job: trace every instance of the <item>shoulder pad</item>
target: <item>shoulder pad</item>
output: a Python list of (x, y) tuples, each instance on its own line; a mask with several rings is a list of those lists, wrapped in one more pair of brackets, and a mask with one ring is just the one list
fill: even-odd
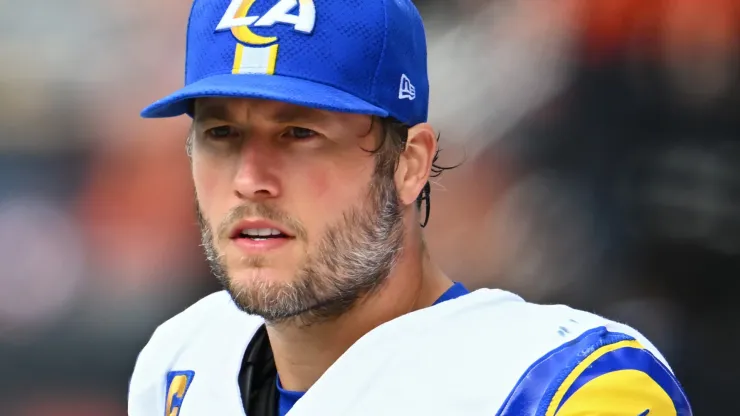
[[(236, 306), (227, 292), (221, 291), (207, 296), (162, 324), (156, 329), (147, 344), (138, 355), (129, 385), (129, 414), (134, 416), (151, 414), (151, 408), (170, 409), (177, 408), (192, 382), (197, 378), (190, 366), (211, 356), (208, 352), (220, 348), (224, 353), (230, 347), (235, 350), (243, 348), (243, 344), (261, 324), (261, 318), (242, 313)], [(233, 327), (241, 327), (245, 331), (233, 334)], [(231, 340), (227, 345), (222, 345), (225, 339)]]
[(548, 353), (532, 365), (524, 374), (498, 413), (502, 416), (528, 414), (540, 416), (568, 416), (590, 414), (606, 414), (618, 416), (656, 416), (660, 415), (691, 416), (692, 412), (687, 398), (680, 384), (670, 369), (647, 348), (634, 338), (623, 333), (610, 331), (605, 327), (599, 327), (588, 331), (571, 341)]

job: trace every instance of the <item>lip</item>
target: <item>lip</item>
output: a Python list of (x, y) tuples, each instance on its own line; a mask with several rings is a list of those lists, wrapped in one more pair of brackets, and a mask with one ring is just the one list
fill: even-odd
[(285, 246), (294, 241), (292, 238), (278, 238), (272, 239), (254, 240), (246, 238), (237, 238), (232, 240), (235, 246), (242, 252), (249, 255), (254, 255), (267, 254)]
[(238, 239), (242, 230), (247, 229), (263, 229), (267, 228), (271, 229), (275, 229), (279, 231), (289, 239), (294, 238), (294, 235), (288, 231), (285, 227), (280, 224), (268, 220), (260, 219), (247, 219), (240, 222), (233, 227), (229, 237), (232, 239)]

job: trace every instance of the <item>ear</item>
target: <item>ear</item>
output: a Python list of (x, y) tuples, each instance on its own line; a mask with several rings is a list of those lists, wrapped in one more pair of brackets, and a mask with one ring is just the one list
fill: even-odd
[(414, 204), (416, 200), (430, 176), (433, 160), (437, 150), (437, 141), (435, 133), (432, 127), (427, 123), (421, 123), (409, 129), (408, 137), (405, 149), (400, 155), (398, 167), (395, 173), (394, 179), (401, 204), (408, 205)]

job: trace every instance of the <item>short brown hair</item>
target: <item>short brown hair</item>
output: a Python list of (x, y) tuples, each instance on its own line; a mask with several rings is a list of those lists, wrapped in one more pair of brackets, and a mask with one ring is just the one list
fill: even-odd
[[(410, 127), (390, 117), (382, 118), (373, 117), (373, 121), (380, 120), (381, 126), (381, 136), (382, 140), (377, 148), (368, 151), (376, 155), (376, 175), (388, 176), (392, 177), (396, 170), (399, 162), (401, 153), (405, 150), (407, 140)], [(426, 203), (426, 211), (424, 220), (420, 226), (425, 227), (428, 222), (430, 213), (430, 199), (431, 187), (430, 182), (427, 182), (417, 198), (417, 208), (421, 211), (422, 204)], [(441, 149), (438, 148), (433, 158), (430, 177), (434, 178), (440, 176), (443, 171), (455, 168), (460, 165), (450, 166), (443, 166), (438, 163), (439, 156)], [(441, 138), (438, 134), (437, 141)]]

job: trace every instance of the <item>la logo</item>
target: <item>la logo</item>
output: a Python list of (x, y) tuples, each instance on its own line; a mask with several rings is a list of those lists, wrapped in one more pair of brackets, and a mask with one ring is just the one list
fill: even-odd
[[(281, 0), (261, 16), (250, 16), (249, 12), (256, 0), (231, 0), (231, 3), (217, 26), (216, 31), (231, 30), (236, 39), (246, 44), (255, 46), (266, 45), (276, 42), (278, 38), (260, 36), (251, 31), (250, 27), (271, 27), (278, 23), (288, 24), (293, 26), (296, 31), (309, 34), (313, 31), (315, 20), (315, 6), (313, 0)], [(289, 13), (300, 4), (299, 13), (295, 15)]]

